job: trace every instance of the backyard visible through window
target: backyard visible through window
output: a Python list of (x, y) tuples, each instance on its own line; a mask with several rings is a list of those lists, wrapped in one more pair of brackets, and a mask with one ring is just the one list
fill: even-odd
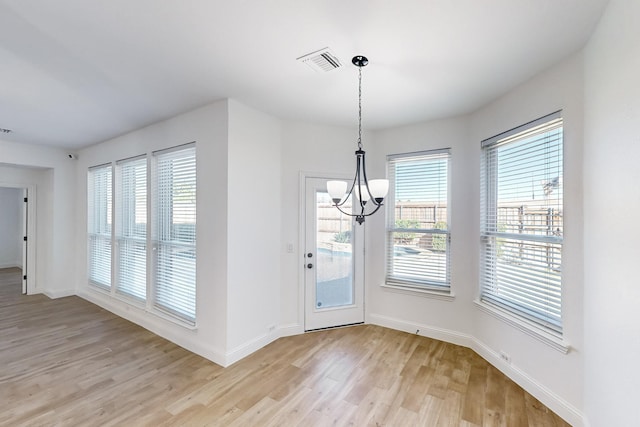
[[(317, 256), (316, 267), (316, 308), (325, 308), (350, 305), (354, 303), (353, 277), (352, 234), (352, 218), (343, 214), (333, 206), (329, 193), (322, 191), (316, 191), (316, 250)], [(349, 212), (352, 208), (350, 198), (342, 208)]]
[(390, 156), (388, 162), (390, 184), (391, 190), (388, 199), (387, 277), (386, 282), (391, 285), (410, 286), (447, 292), (450, 286), (449, 271), (449, 219), (448, 182), (450, 153), (448, 149), (433, 151)]
[(483, 301), (523, 317), (555, 332), (561, 332), (561, 285), (563, 229), (563, 136), (562, 119), (557, 113), (516, 129), (508, 133), (483, 142), (481, 235), (482, 239), (481, 268), (481, 297)]

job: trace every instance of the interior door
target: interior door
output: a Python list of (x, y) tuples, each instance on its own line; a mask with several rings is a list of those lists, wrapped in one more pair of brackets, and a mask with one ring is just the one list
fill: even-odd
[(23, 191), (23, 197), (24, 203), (22, 203), (22, 222), (21, 224), (22, 228), (21, 232), (23, 236), (22, 253), (22, 293), (27, 295), (27, 250), (28, 246), (27, 235), (28, 209), (28, 190), (25, 188)]
[[(355, 223), (354, 218), (343, 214), (331, 205), (331, 200), (326, 190), (326, 184), (329, 178), (316, 178), (306, 177), (305, 182), (305, 251), (304, 255), (305, 283), (305, 331), (364, 322), (364, 280), (363, 276), (364, 250), (364, 234), (361, 226)], [(343, 208), (351, 210), (350, 203)]]

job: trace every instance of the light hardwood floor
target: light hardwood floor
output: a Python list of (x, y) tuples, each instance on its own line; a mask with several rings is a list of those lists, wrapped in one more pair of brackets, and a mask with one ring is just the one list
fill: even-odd
[(318, 332), (280, 339), (230, 367), (222, 368), (92, 304), (74, 296), (53, 300), (41, 295), (20, 296), (20, 272), (15, 268), (0, 271), (0, 426), (136, 426), (140, 425), (223, 426), (562, 426), (569, 425), (468, 348), (371, 325), (365, 325)]

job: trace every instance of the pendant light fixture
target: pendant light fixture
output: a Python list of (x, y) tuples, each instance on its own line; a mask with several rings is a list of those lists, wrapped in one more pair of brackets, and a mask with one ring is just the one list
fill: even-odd
[[(369, 181), (367, 179), (365, 163), (365, 152), (362, 148), (362, 68), (368, 64), (368, 59), (363, 56), (355, 56), (352, 60), (353, 64), (358, 67), (359, 78), (358, 95), (358, 149), (355, 153), (356, 157), (356, 168), (354, 180), (347, 193), (347, 187), (348, 183), (344, 181), (327, 181), (327, 190), (336, 208), (345, 215), (356, 217), (356, 221), (361, 224), (365, 221), (365, 217), (372, 215), (379, 210), (388, 191), (389, 181), (386, 179), (376, 179)], [(344, 205), (351, 195), (354, 195), (359, 205), (355, 207), (355, 213), (346, 211), (341, 208)], [(366, 206), (370, 202), (369, 207), (367, 212)]]

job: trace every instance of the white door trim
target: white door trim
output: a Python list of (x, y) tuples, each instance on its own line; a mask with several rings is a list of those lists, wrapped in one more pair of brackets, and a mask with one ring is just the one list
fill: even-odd
[[(298, 247), (300, 252), (296, 254), (298, 265), (298, 290), (299, 312), (300, 325), (303, 326), (303, 330), (307, 330), (306, 318), (307, 302), (305, 297), (306, 287), (306, 265), (307, 261), (306, 254), (308, 249), (305, 245), (307, 244), (306, 239), (307, 202), (306, 185), (308, 179), (340, 179), (348, 182), (352, 180), (354, 176), (341, 173), (321, 172), (315, 172), (301, 171), (299, 175), (299, 242)], [(361, 260), (356, 264), (354, 273), (356, 278), (359, 273), (362, 277), (362, 320), (364, 322), (366, 318), (365, 308), (364, 271), (363, 265), (364, 261), (364, 251)], [(364, 230), (361, 230), (361, 245), (364, 245)], [(317, 260), (313, 260), (315, 265)]]
[(28, 194), (27, 215), (27, 257), (26, 261), (27, 265), (26, 273), (27, 277), (26, 290), (26, 294), (31, 294), (40, 293), (37, 291), (36, 274), (36, 203), (37, 199), (36, 194), (36, 186), (33, 184), (21, 184), (0, 182), (0, 187), (20, 189), (24, 190), (26, 189)]

